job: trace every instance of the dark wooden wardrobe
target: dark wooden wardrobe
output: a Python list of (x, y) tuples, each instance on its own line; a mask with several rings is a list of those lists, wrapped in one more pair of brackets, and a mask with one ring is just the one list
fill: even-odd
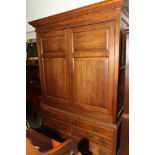
[(118, 155), (129, 155), (129, 29), (125, 29), (127, 30), (122, 31), (122, 42), (124, 47), (125, 53), (125, 61), (126, 59), (124, 67), (125, 76), (124, 80), (125, 80), (124, 86), (123, 103), (123, 113), (121, 117), (122, 117), (121, 123), (120, 140), (120, 146), (119, 150), (120, 154)]
[[(122, 100), (123, 98), (119, 89), (123, 89), (124, 81), (119, 80), (120, 70), (123, 65), (124, 60), (121, 57), (124, 51), (121, 47), (120, 31), (128, 26), (128, 1), (122, 0), (109, 0), (66, 12), (30, 22), (30, 24), (36, 28), (39, 62), (41, 86), (42, 93), (41, 104), (42, 118), (43, 126), (56, 130), (58, 134), (65, 138), (72, 137), (79, 141), (79, 149), (81, 148), (82, 152), (86, 154), (101, 155), (116, 155), (118, 146), (117, 139), (120, 123), (120, 119), (122, 108)], [(87, 143), (87, 147), (83, 146)]]

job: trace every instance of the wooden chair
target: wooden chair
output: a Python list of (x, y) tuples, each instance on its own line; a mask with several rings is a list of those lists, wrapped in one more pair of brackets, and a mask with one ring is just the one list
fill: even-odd
[(71, 139), (67, 140), (62, 143), (59, 142), (53, 139), (46, 137), (48, 136), (43, 135), (36, 131), (32, 129), (28, 129), (26, 135), (26, 155), (81, 155), (81, 154), (77, 152), (77, 144), (75, 140)]

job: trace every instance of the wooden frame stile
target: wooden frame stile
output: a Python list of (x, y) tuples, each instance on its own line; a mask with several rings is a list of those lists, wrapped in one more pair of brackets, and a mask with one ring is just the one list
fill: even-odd
[(37, 32), (36, 36), (37, 44), (38, 55), (39, 69), (40, 78), (41, 92), (42, 96), (45, 96), (45, 81), (44, 76), (43, 63), (42, 52), (43, 54), (42, 49), (42, 45), (40, 36)]
[(68, 101), (69, 105), (72, 105), (72, 96), (71, 93), (72, 95), (71, 89), (72, 91), (71, 84), (71, 80), (70, 76), (71, 74), (70, 65), (70, 61), (69, 57), (67, 57), (68, 54), (69, 56), (70, 51), (69, 53), (69, 47), (68, 38), (69, 40), (67, 33), (68, 35), (68, 29), (66, 29), (65, 32), (65, 43), (66, 55), (65, 54), (66, 60), (66, 65), (68, 69), (67, 70), (68, 79), (69, 93), (69, 103)]
[(118, 12), (117, 12), (118, 14), (116, 18), (116, 22), (115, 37), (115, 56), (114, 65), (115, 63), (114, 72), (114, 84), (113, 99), (113, 121), (114, 125), (117, 121), (117, 102), (118, 88), (118, 84), (119, 68), (119, 54), (120, 48), (119, 50), (120, 46), (119, 48), (120, 42), (120, 28), (119, 30), (120, 24), (120, 8), (118, 8)]
[[(73, 55), (73, 44), (72, 40), (73, 42), (72, 37), (73, 37), (70, 29), (65, 30), (67, 31), (67, 35), (65, 36), (67, 36), (68, 44), (68, 49), (69, 53), (68, 51), (69, 55), (68, 57), (69, 63), (70, 77), (70, 88), (71, 94), (74, 94), (74, 83), (73, 79), (74, 79), (73, 75), (74, 69), (74, 61), (72, 57)], [(71, 101), (73, 107), (74, 105), (74, 97), (75, 96), (71, 95)]]

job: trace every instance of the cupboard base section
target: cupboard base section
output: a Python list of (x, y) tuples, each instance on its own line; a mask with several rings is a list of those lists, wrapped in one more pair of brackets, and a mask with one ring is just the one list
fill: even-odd
[(63, 111), (49, 106), (44, 104), (43, 106), (42, 104), (42, 119), (43, 125), (42, 123), (42, 128), (47, 129), (52, 131), (58, 139), (65, 139), (72, 138), (76, 139), (78, 143), (78, 147), (79, 151), (83, 153), (85, 155), (116, 155), (117, 149), (117, 136), (120, 125), (119, 126), (120, 123), (115, 124), (110, 124), (92, 120), (80, 116), (80, 114), (76, 115), (70, 112)]

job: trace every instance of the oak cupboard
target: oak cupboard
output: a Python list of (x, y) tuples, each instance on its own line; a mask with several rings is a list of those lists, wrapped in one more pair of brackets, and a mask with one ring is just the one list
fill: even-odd
[[(126, 74), (120, 71), (123, 66), (124, 59), (123, 55), (125, 55), (121, 45), (121, 37), (120, 32), (128, 26), (128, 1), (124, 0), (110, 0), (108, 1), (104, 1), (77, 9), (30, 22), (30, 24), (36, 28), (39, 62), (41, 86), (42, 93), (41, 104), (42, 118), (43, 126), (56, 130), (62, 137), (71, 137), (76, 139), (79, 143), (79, 148), (83, 154), (104, 155), (116, 155), (118, 146), (117, 140), (117, 136), (119, 132), (120, 120), (122, 109), (122, 103), (123, 97), (122, 93), (124, 88), (124, 80), (118, 80)], [(87, 147), (80, 146), (84, 140), (88, 142)]]

